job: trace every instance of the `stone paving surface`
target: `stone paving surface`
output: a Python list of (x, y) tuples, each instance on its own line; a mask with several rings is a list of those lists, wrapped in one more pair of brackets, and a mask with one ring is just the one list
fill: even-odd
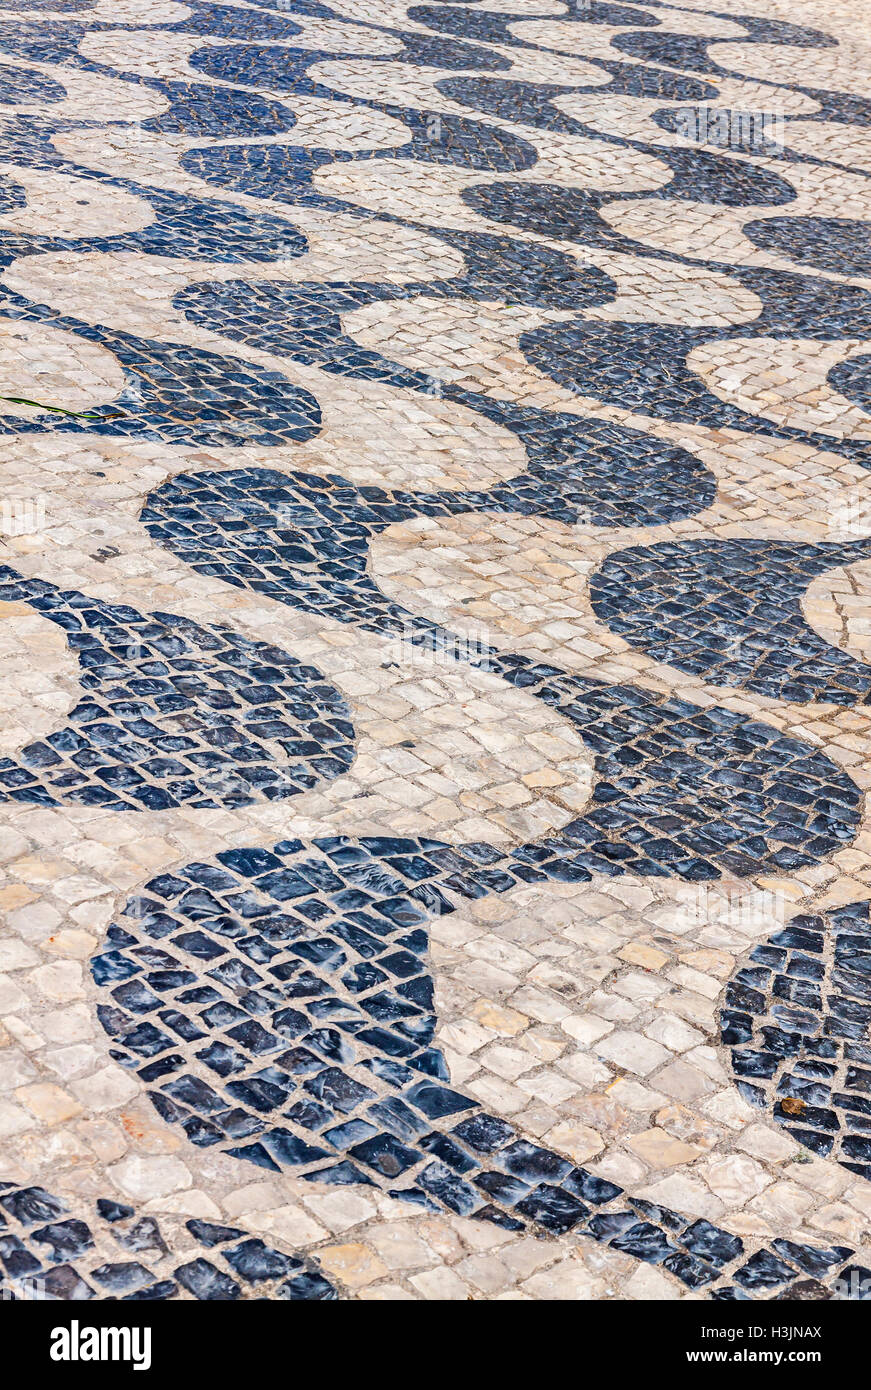
[(864, 802), (871, 777), (871, 24), (856, 0), (721, 0), (715, 5), (599, 0), (273, 0), (3, 0), (0, 30), (0, 1287), (12, 1298), (482, 1300), (861, 1298), (871, 1277), (871, 838)]

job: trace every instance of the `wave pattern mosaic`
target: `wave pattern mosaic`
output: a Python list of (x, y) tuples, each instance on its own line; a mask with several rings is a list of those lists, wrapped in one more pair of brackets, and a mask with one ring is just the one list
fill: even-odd
[(817, 1299), (871, 1297), (871, 838), (864, 798), (871, 781), (871, 72), (849, 0), (721, 0), (717, 6), (600, 0), (273, 0), (1, 0), (0, 37), (0, 916), (0, 1291), (13, 1299)]

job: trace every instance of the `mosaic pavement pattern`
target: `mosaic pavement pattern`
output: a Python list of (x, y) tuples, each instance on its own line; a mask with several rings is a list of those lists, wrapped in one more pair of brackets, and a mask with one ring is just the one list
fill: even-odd
[(871, 617), (871, 31), (855, 0), (718, 0), (717, 5), (599, 0), (272, 0), (2, 0), (0, 7), (0, 1175), (0, 1293), (9, 1299), (390, 1300), (815, 1299), (871, 1297)]

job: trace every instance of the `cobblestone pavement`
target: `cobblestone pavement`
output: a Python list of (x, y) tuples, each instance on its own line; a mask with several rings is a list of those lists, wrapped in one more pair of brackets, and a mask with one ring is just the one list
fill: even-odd
[(643, 0), (273, 0), (2, 0), (0, 15), (0, 1261), (6, 1293), (22, 1298), (475, 1300), (816, 1299), (860, 1294), (871, 1273), (871, 831), (864, 812), (871, 765), (871, 25), (857, 0)]

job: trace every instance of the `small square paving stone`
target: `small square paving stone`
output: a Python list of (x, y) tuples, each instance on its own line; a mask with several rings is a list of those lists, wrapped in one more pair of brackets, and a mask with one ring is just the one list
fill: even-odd
[(625, 1030), (619, 1030), (594, 1045), (598, 1055), (616, 1064), (627, 1071), (637, 1075), (645, 1076), (670, 1058), (671, 1055), (667, 1049), (653, 1040)]

